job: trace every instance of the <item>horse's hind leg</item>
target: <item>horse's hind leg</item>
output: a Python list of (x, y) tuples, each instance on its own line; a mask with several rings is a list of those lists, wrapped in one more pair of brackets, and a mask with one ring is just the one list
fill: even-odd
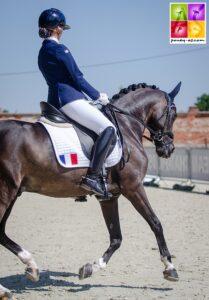
[(5, 209), (5, 207), (0, 198), (0, 216), (2, 217), (0, 220), (0, 244), (9, 250), (13, 253), (18, 256), (18, 257), (21, 261), (22, 262), (27, 265), (25, 272), (27, 278), (33, 281), (38, 281), (39, 277), (39, 271), (37, 265), (32, 256), (28, 251), (24, 249), (13, 241), (6, 235), (5, 230), (7, 220), (10, 214), (14, 204), (17, 196), (15, 196), (15, 200), (12, 201), (9, 206)]
[(3, 300), (5, 299), (6, 300), (12, 299), (12, 295), (11, 291), (6, 288), (0, 284), (0, 299)]
[(83, 279), (91, 276), (96, 272), (100, 270), (105, 268), (108, 262), (113, 254), (120, 246), (122, 241), (122, 237), (120, 227), (119, 217), (118, 210), (118, 197), (115, 197), (110, 200), (101, 202), (100, 203), (103, 214), (110, 236), (110, 245), (101, 258), (100, 258), (95, 262), (92, 264), (88, 263), (81, 268), (80, 267), (79, 274), (79, 279)]
[(163, 273), (164, 274), (164, 278), (171, 281), (178, 281), (178, 275), (176, 270), (171, 260), (171, 256), (167, 247), (163, 232), (163, 229), (161, 224), (158, 218), (153, 211), (151, 207), (147, 198), (145, 190), (142, 183), (140, 183), (139, 185), (138, 183), (138, 188), (134, 193), (131, 189), (131, 185), (129, 185), (129, 186), (124, 193), (124, 196), (131, 201), (131, 202), (136, 209), (144, 218), (150, 226), (156, 237), (161, 257), (161, 261), (165, 264), (165, 269)]
[[(0, 224), (2, 220), (5, 213), (7, 209), (9, 204), (8, 203), (7, 201), (2, 201), (2, 197), (1, 196), (3, 196), (3, 193), (4, 195), (6, 191), (3, 189), (0, 190), (0, 222)], [(12, 295), (12, 292), (0, 284), (0, 299), (11, 299)], [(1, 242), (1, 231), (0, 233), (0, 244)], [(1, 184), (0, 186), (1, 188)]]

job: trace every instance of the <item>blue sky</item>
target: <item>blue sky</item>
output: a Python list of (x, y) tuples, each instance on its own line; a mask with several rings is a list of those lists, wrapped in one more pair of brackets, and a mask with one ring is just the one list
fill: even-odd
[[(47, 99), (47, 85), (38, 69), (37, 62), (38, 52), (42, 42), (38, 35), (38, 17), (43, 10), (54, 7), (63, 11), (66, 16), (67, 21), (73, 29), (64, 32), (61, 42), (68, 46), (85, 76), (88, 81), (101, 92), (106, 92), (110, 97), (122, 87), (127, 87), (129, 84), (143, 82), (156, 85), (168, 92), (181, 80), (182, 84), (181, 93), (176, 97), (177, 111), (187, 111), (189, 106), (196, 102), (196, 98), (204, 93), (209, 93), (209, 44), (203, 45), (169, 45), (169, 1), (165, 0), (107, 0), (103, 1), (93, 0), (61, 0), (57, 1), (51, 0), (21, 0), (15, 1), (1, 0), (0, 6), (1, 10), (0, 29), (1, 40), (0, 55), (0, 108), (9, 110), (11, 112), (39, 112), (39, 102)], [(101, 65), (109, 62), (114, 64)], [(186, 1), (176, 1), (180, 3)]]

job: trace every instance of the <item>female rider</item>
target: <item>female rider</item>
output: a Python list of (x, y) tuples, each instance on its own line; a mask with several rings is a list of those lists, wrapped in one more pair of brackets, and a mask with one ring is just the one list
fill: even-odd
[(82, 177), (81, 186), (86, 189), (93, 192), (98, 195), (105, 195), (99, 177), (103, 164), (105, 160), (110, 146), (116, 139), (116, 131), (114, 125), (94, 106), (89, 103), (85, 94), (89, 96), (93, 100), (97, 100), (97, 103), (104, 105), (109, 104), (108, 96), (98, 91), (89, 84), (84, 78), (82, 73), (79, 69), (70, 51), (67, 47), (60, 43), (60, 39), (63, 32), (71, 27), (66, 24), (66, 20), (64, 15), (59, 9), (51, 8), (42, 12), (39, 18), (39, 36), (44, 39), (42, 46), (39, 52), (38, 61), (39, 68), (43, 75), (48, 85), (48, 102), (54, 106), (72, 119), (96, 133), (98, 137), (95, 143), (89, 169), (85, 177)]

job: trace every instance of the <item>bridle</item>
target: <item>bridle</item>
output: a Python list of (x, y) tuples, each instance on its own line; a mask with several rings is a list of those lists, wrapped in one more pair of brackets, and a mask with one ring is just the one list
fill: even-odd
[[(161, 143), (165, 145), (172, 143), (173, 138), (174, 136), (172, 132), (168, 130), (166, 130), (168, 123), (170, 119), (170, 115), (172, 111), (175, 111), (176, 113), (176, 107), (173, 101), (167, 93), (165, 93), (165, 97), (167, 101), (167, 104), (163, 114), (156, 120), (159, 121), (166, 115), (164, 124), (163, 129), (155, 131), (154, 130), (154, 134), (151, 132), (150, 131), (151, 136), (151, 140), (156, 143)], [(165, 142), (164, 140), (164, 136), (166, 136), (170, 137), (170, 141)]]
[[(141, 119), (139, 119), (122, 109), (117, 107), (111, 103), (110, 103), (105, 106), (105, 110), (109, 109), (110, 112), (116, 125), (118, 130), (120, 131), (119, 127), (115, 113), (119, 113), (123, 115), (125, 115), (132, 118), (139, 123), (150, 132), (150, 138), (144, 135), (142, 136), (155, 144), (156, 144), (160, 143), (166, 145), (172, 143), (173, 137), (173, 133), (170, 131), (166, 130), (170, 117), (170, 115), (172, 111), (176, 111), (176, 107), (173, 101), (169, 95), (165, 92), (164, 91), (167, 104), (164, 111), (161, 116), (156, 120), (159, 121), (165, 116), (166, 116), (165, 121), (163, 128), (159, 130), (155, 130), (149, 126)], [(164, 138), (166, 136), (170, 137), (170, 140), (165, 141)]]

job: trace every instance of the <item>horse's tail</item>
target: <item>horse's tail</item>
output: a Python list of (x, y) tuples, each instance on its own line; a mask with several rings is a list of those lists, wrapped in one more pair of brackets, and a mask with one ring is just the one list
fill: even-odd
[(13, 120), (0, 120), (0, 137), (3, 138), (10, 129), (11, 125), (11, 124)]
[[(18, 135), (20, 127), (20, 121), (16, 120), (0, 120), (0, 154), (4, 148), (6, 147), (5, 143), (9, 143), (11, 144), (13, 140), (13, 146), (18, 139)], [(10, 151), (12, 151), (12, 146), (10, 146)]]
[[(23, 140), (24, 134), (22, 129), (22, 125), (21, 121), (15, 120), (1, 120), (0, 123), (0, 184), (8, 185), (13, 192), (17, 193), (21, 183), (22, 179), (21, 169), (22, 165), (20, 159), (19, 160), (20, 155), (23, 151), (22, 150)], [(7, 187), (7, 188), (9, 192), (9, 188)], [(4, 180), (2, 181), (2, 177)], [(0, 195), (1, 197), (1, 192)]]
[(1, 141), (1, 140), (6, 133), (7, 129), (8, 125), (7, 127), (8, 120), (0, 120), (0, 143)]
[(0, 123), (0, 156), (1, 154), (2, 153), (4, 148), (5, 148), (5, 140), (7, 139), (8, 135), (10, 129), (8, 128), (10, 127), (9, 124), (9, 120), (1, 120)]

